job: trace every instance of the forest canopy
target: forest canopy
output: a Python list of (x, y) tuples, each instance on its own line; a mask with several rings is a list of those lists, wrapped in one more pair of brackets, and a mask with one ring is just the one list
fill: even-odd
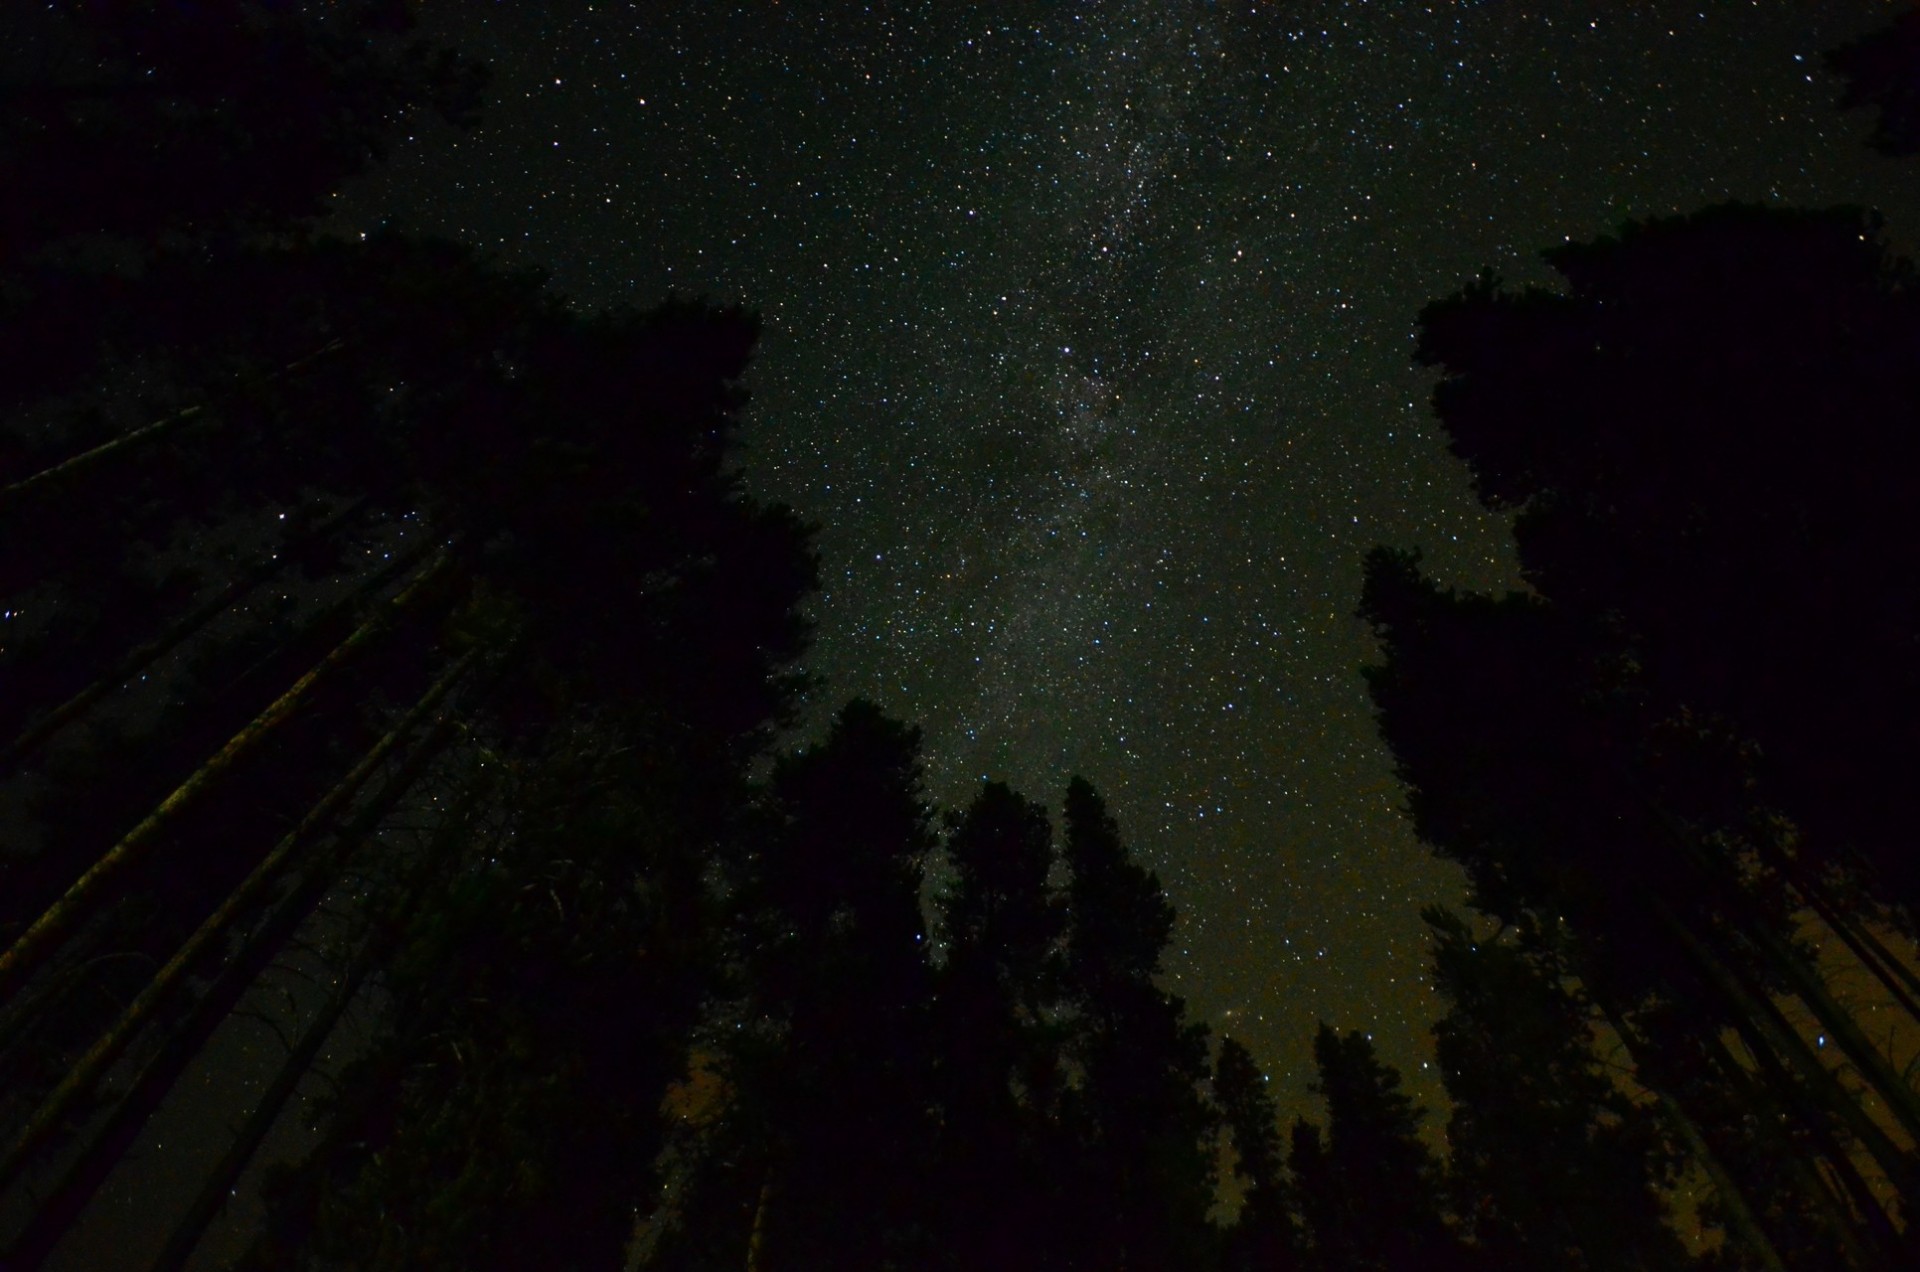
[[(921, 731), (858, 699), (804, 735), (816, 528), (750, 488), (738, 466), (758, 316), (689, 297), (592, 313), (467, 245), (399, 233), (338, 236), (324, 220), (334, 195), (423, 117), (470, 129), (484, 113), (485, 68), (420, 36), (407, 3), (116, 2), (9, 11), (0, 44), (0, 814), (0, 1258), (25, 1270), (113, 1241), (133, 1266), (180, 1269), (224, 1240), (233, 1268), (1428, 1270), (1900, 1269), (1916, 1258), (1919, 869), (1904, 845), (1904, 778), (1920, 742), (1920, 547), (1920, 285), (1873, 212), (1723, 205), (1549, 250), (1556, 285), (1513, 289), (1488, 273), (1420, 313), (1417, 359), (1438, 374), (1432, 409), (1486, 506), (1509, 514), (1527, 588), (1497, 597), (1441, 587), (1404, 546), (1372, 553), (1359, 606), (1380, 655), (1363, 674), (1418, 837), (1464, 872), (1470, 912), (1425, 911), (1446, 1109), (1429, 1121), (1366, 1031), (1319, 1024), (1311, 1089), (1321, 1116), (1287, 1122), (1252, 1050), (1198, 1022), (1164, 975), (1178, 915), (1092, 779), (1066, 775), (1056, 808), (990, 779), (955, 809), (928, 797)], [(128, 1221), (100, 1204), (198, 1082), (220, 1092), (181, 1197)], [(1914, 20), (1832, 54), (1889, 155), (1913, 152)], [(219, 1080), (237, 1027), (275, 1040), (244, 1079)]]

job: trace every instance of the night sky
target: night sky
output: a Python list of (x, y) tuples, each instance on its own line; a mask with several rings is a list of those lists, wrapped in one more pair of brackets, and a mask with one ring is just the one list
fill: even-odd
[(1722, 200), (1878, 204), (1905, 245), (1920, 227), (1920, 167), (1877, 159), (1860, 144), (1868, 118), (1838, 116), (1819, 54), (1893, 15), (1896, 3), (1368, 3), (1169, 0), (524, 3), (436, 0), (431, 32), (494, 65), (493, 105), (477, 135), (422, 130), (372, 183), (342, 193), (341, 224), (446, 233), (551, 272), (557, 287), (586, 305), (656, 303), (672, 291), (752, 304), (766, 319), (748, 435), (750, 484), (820, 522), (825, 586), (814, 602), (819, 713), (859, 694), (924, 727), (933, 792), (956, 804), (986, 775), (1056, 806), (1070, 772), (1091, 778), (1182, 912), (1168, 971), (1199, 1017), (1248, 1041), (1288, 1111), (1305, 1108), (1313, 1023), (1368, 1029), (1424, 1102), (1438, 1102), (1425, 1029), (1440, 1008), (1425, 984), (1422, 904), (1459, 901), (1459, 876), (1411, 839), (1358, 672), (1370, 646), (1353, 613), (1364, 552), (1376, 542), (1420, 546), (1440, 579), (1485, 589), (1514, 581), (1504, 522), (1481, 511), (1425, 407), (1431, 378), (1410, 364), (1415, 313), (1489, 264), (1513, 281), (1541, 278), (1540, 247)]

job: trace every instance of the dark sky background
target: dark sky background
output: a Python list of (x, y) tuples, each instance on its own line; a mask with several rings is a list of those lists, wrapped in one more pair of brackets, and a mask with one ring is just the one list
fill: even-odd
[(444, 232), (551, 271), (557, 287), (587, 305), (654, 304), (672, 290), (756, 305), (766, 318), (748, 440), (751, 483), (820, 522), (826, 586), (814, 602), (821, 712), (857, 693), (924, 727), (933, 791), (956, 804), (986, 775), (1056, 806), (1070, 772), (1094, 780), (1182, 912), (1168, 971), (1199, 1017), (1248, 1041), (1288, 1110), (1305, 1109), (1314, 1021), (1368, 1030), (1426, 1103), (1439, 1099), (1425, 1029), (1440, 1008), (1425, 983), (1422, 904), (1459, 901), (1459, 877), (1411, 839), (1358, 672), (1370, 649), (1354, 610), (1363, 553), (1376, 542), (1422, 546), (1434, 574), (1463, 586), (1506, 587), (1513, 578), (1504, 522), (1481, 511), (1425, 407), (1431, 378), (1410, 364), (1415, 313), (1489, 264), (1511, 279), (1541, 278), (1540, 247), (1724, 200), (1881, 205), (1904, 244), (1920, 225), (1920, 168), (1877, 159), (1860, 144), (1868, 119), (1838, 116), (1820, 53), (1893, 16), (1896, 3), (1388, 3), (1171, 0), (800, 2), (435, 0), (432, 32), (495, 66), (494, 103), (477, 135), (422, 131), (373, 183), (342, 193), (342, 224)]

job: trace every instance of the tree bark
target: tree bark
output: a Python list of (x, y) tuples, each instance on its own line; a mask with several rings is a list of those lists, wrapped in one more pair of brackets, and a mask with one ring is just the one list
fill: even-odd
[(334, 818), (415, 727), (444, 700), (479, 655), (471, 650), (456, 661), (407, 712), (303, 818), (203, 922), (79, 1060), (40, 1105), (0, 1162), (0, 1179), (8, 1176), (89, 1090), (149, 1020), (166, 996), (223, 933), (277, 880), (297, 850)]
[[(40, 495), (59, 483), (110, 458), (156, 440), (205, 414), (205, 405), (190, 406), (87, 450), (11, 484), (0, 487), (0, 514), (26, 499)], [(268, 377), (269, 381), (285, 378), (346, 347), (349, 342), (344, 338), (336, 338), (308, 355), (280, 368)]]
[[(153, 639), (133, 649), (89, 685), (27, 727), (0, 754), (0, 767), (13, 765), (64, 726), (80, 716), (97, 701), (158, 660), (250, 592), (278, 574), (285, 566), (286, 547), (247, 570), (213, 597), (172, 624)], [(368, 501), (363, 498), (343, 508), (295, 542), (304, 544), (322, 541), (365, 508)]]
[(242, 758), (262, 744), (296, 710), (313, 686), (375, 640), (447, 570), (452, 557), (444, 547), (414, 580), (316, 664), (230, 740), (93, 865), (0, 956), (0, 992), (5, 992), (34, 966), (52, 944), (82, 913), (110, 880), (137, 858), (160, 832)]
[(140, 1069), (124, 1098), (115, 1107), (105, 1123), (47, 1193), (29, 1223), (6, 1250), (4, 1265), (10, 1272), (25, 1272), (37, 1268), (80, 1214), (207, 1040), (334, 884), (337, 873), (439, 755), (456, 730), (453, 718), (443, 716), (337, 836), (333, 847), (308, 868), (291, 895), (279, 904), (219, 972), (211, 986), (175, 1027), (160, 1051)]

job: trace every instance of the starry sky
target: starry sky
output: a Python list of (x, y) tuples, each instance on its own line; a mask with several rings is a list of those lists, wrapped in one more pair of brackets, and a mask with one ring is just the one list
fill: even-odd
[(1412, 840), (1358, 671), (1372, 651), (1354, 611), (1363, 555), (1372, 544), (1420, 545), (1438, 578), (1485, 589), (1514, 583), (1505, 522), (1480, 509), (1425, 406), (1432, 377), (1410, 364), (1415, 314), (1489, 264), (1512, 281), (1543, 279), (1539, 248), (1721, 200), (1876, 204), (1909, 252), (1920, 220), (1920, 172), (1864, 150), (1865, 116), (1840, 117), (1819, 54), (1894, 15), (1896, 0), (1548, 3), (1327, 0), (594, 0), (435, 0), (428, 32), (490, 62), (497, 73), (486, 125), (473, 135), (423, 127), (375, 177), (340, 194), (339, 224), (444, 233), (551, 272), (556, 287), (587, 305), (656, 303), (671, 291), (751, 304), (764, 314), (745, 464), (752, 487), (819, 522), (825, 586), (814, 602), (819, 714), (857, 693), (924, 727), (932, 791), (959, 804), (983, 776), (1006, 780), (1053, 807), (1074, 771), (1094, 781), (1181, 911), (1168, 977), (1200, 1019), (1243, 1038), (1270, 1071), (1284, 1110), (1306, 1111), (1314, 1021), (1367, 1030), (1425, 1103), (1441, 1099), (1425, 1029), (1441, 1008), (1424, 981), (1423, 904), (1459, 901), (1459, 875)]

